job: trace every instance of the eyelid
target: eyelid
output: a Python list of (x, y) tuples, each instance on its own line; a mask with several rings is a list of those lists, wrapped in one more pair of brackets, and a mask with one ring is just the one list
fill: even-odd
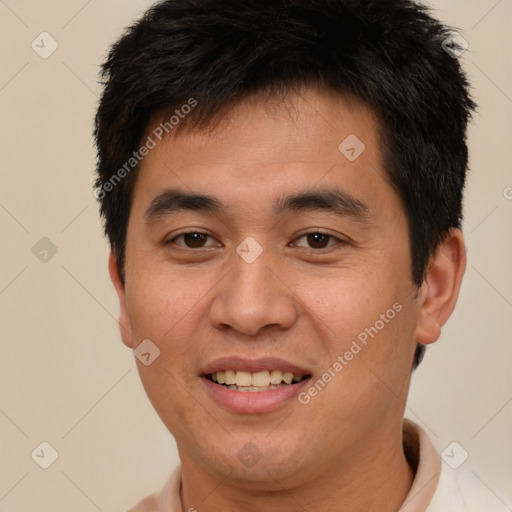
[[(176, 239), (185, 235), (190, 234), (198, 234), (203, 235), (214, 240), (220, 244), (223, 244), (210, 234), (201, 230), (197, 229), (189, 229), (187, 230), (176, 234), (172, 236), (172, 238), (164, 240), (164, 245), (168, 245), (175, 242)], [(184, 249), (197, 250), (197, 249), (188, 248), (188, 247), (176, 244), (179, 248), (180, 247)], [(205, 246), (208, 247), (210, 246)]]
[(320, 229), (313, 229), (298, 235), (294, 238), (294, 242), (305, 236), (314, 234), (318, 234), (326, 236), (336, 241), (337, 243), (328, 246), (324, 248), (318, 249), (306, 247), (302, 247), (308, 250), (319, 253), (323, 251), (328, 251), (334, 248), (338, 245), (346, 245), (349, 243), (348, 240), (341, 238), (330, 233), (324, 231)]
[[(330, 250), (338, 245), (345, 245), (349, 243), (349, 241), (319, 229), (312, 229), (296, 236), (288, 246), (303, 237), (314, 234), (318, 234), (326, 236), (336, 241), (336, 243), (321, 249), (298, 246), (316, 253)], [(199, 229), (196, 230), (192, 229), (187, 230), (176, 234), (171, 238), (164, 241), (164, 244), (167, 245), (175, 242), (178, 238), (188, 234), (198, 234), (203, 235), (214, 240), (219, 244), (222, 245), (213, 235)], [(200, 249), (209, 247), (211, 246), (206, 246), (194, 249), (177, 244), (177, 246), (187, 250), (196, 251)]]

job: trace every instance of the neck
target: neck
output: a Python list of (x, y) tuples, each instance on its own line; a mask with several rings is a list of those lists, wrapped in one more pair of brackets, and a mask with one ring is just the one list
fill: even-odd
[(397, 435), (390, 439), (389, 433), (382, 433), (371, 439), (366, 439), (363, 447), (356, 447), (348, 453), (341, 453), (327, 465), (319, 463), (315, 471), (307, 468), (302, 475), (295, 476), (292, 480), (280, 480), (268, 466), (269, 481), (263, 485), (234, 479), (229, 469), (225, 477), (202, 471), (195, 462), (182, 456), (182, 511), (205, 510), (212, 512), (237, 512), (241, 509), (250, 512), (283, 512), (281, 510), (317, 512), (338, 512), (342, 510), (360, 512), (377, 509), (381, 512), (396, 512), (406, 499), (412, 484), (414, 474), (404, 455), (401, 430)]

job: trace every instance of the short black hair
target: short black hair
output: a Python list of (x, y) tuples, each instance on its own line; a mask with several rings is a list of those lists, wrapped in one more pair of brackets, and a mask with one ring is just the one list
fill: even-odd
[[(453, 30), (435, 19), (424, 5), (408, 0), (167, 0), (155, 4), (113, 45), (102, 69), (103, 90), (95, 121), (94, 132), (98, 154), (96, 196), (100, 201), (105, 230), (117, 259), (123, 280), (126, 232), (142, 139), (153, 116), (174, 111), (178, 114), (185, 105), (194, 105), (176, 124), (168, 121), (166, 131), (206, 128), (227, 108), (253, 95), (267, 93), (276, 94), (319, 86), (356, 98), (372, 109), (380, 122), (381, 151), (387, 175), (400, 197), (407, 217), (412, 258), (411, 279), (419, 287), (424, 279), (429, 259), (451, 228), (460, 228), (462, 221), (462, 200), (468, 161), (466, 138), (467, 124), (475, 107), (466, 77), (453, 53), (447, 51)], [(416, 351), (414, 366), (421, 360), (423, 348)]]

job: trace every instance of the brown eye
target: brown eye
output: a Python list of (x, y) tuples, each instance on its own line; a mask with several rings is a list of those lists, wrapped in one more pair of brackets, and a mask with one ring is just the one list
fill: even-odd
[(185, 243), (188, 247), (193, 248), (202, 247), (207, 237), (208, 236), (200, 233), (187, 233), (183, 235), (183, 239)]
[[(167, 243), (174, 243), (181, 247), (193, 249), (206, 247), (209, 246), (205, 244), (208, 238), (212, 238), (210, 236), (204, 233), (198, 232), (186, 232), (178, 235)], [(182, 240), (182, 243), (178, 243), (177, 240)]]
[(325, 233), (317, 232), (312, 232), (300, 236), (297, 240), (305, 239), (310, 249), (324, 249), (328, 247), (337, 244), (333, 243), (329, 243), (332, 241), (336, 242), (336, 241), (340, 242), (340, 240), (333, 236)]
[(315, 233), (311, 234), (307, 234), (307, 240), (311, 247), (314, 248), (325, 248), (327, 245), (329, 241), (329, 235), (327, 235), (320, 233)]

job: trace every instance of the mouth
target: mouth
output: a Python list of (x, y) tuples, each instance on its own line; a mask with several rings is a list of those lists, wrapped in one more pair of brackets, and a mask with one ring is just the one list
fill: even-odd
[(247, 371), (239, 370), (231, 370), (219, 371), (204, 375), (205, 378), (216, 384), (233, 391), (244, 392), (261, 392), (273, 390), (285, 386), (289, 386), (302, 381), (311, 377), (309, 374), (303, 374), (275, 369), (271, 370), (264, 370), (252, 373)]
[(312, 377), (312, 372), (281, 359), (271, 358), (263, 358), (259, 360), (230, 357), (217, 360), (206, 367), (199, 375), (209, 397), (217, 403), (233, 412), (250, 414), (268, 412), (287, 405), (291, 406), (296, 402), (291, 399), (298, 394)]

